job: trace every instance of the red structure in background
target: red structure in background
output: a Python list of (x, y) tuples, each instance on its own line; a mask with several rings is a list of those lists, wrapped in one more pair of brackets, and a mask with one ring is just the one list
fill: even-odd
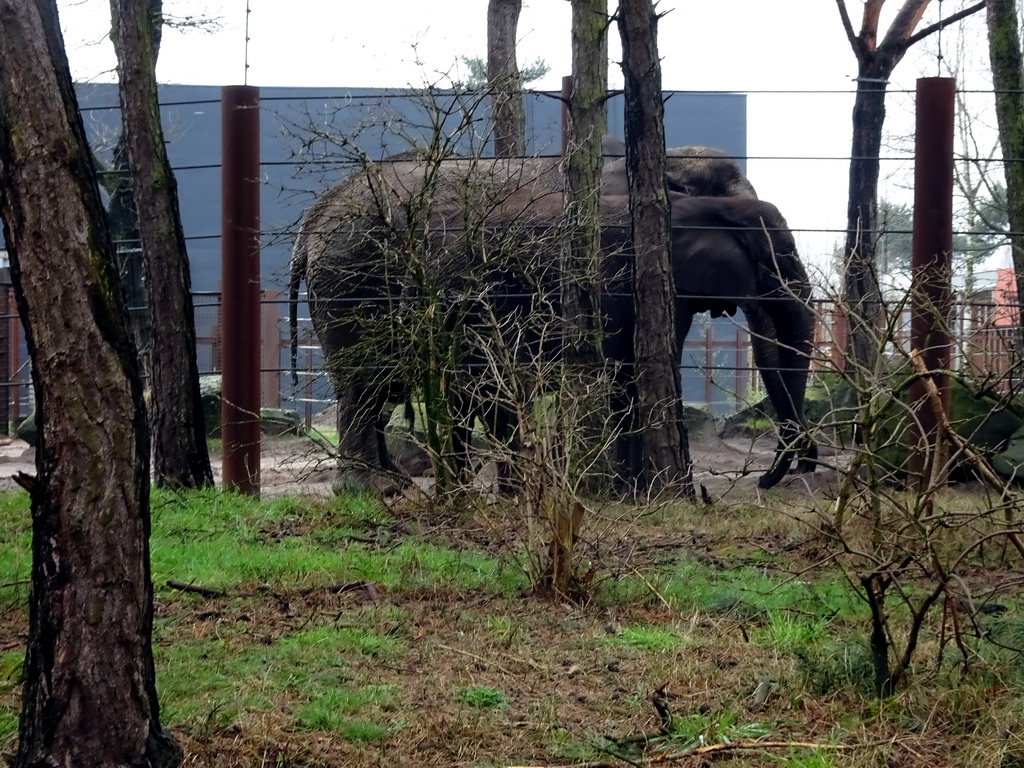
[(1020, 309), (1017, 292), (1015, 271), (1011, 268), (1002, 268), (997, 270), (997, 279), (993, 291), (993, 309), (992, 324), (997, 327), (1017, 327), (1020, 323)]

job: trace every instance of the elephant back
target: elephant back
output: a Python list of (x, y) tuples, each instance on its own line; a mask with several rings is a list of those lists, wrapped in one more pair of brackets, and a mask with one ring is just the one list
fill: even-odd
[[(685, 146), (666, 149), (666, 184), (670, 191), (694, 197), (740, 197), (757, 200), (757, 194), (734, 157), (717, 148), (698, 146)], [(624, 156), (606, 162), (602, 176), (602, 196), (622, 196), (628, 194), (628, 181)]]

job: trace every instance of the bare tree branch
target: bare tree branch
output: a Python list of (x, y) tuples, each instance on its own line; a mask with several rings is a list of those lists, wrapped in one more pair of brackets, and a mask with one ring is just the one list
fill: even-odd
[(986, 0), (981, 1), (923, 29), (910, 37), (906, 41), (906, 47), (908, 48), (930, 35), (983, 9), (986, 4)]
[(844, 0), (836, 0), (837, 5), (843, 25), (845, 31), (852, 48), (857, 56), (860, 57), (861, 43), (853, 26), (847, 9)]

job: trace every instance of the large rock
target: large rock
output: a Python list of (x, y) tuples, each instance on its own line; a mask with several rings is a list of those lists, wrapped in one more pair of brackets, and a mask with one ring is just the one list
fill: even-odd
[(260, 408), (261, 432), (269, 436), (303, 436), (306, 431), (304, 421), (296, 411), (278, 408)]
[(36, 447), (38, 440), (38, 434), (36, 420), (36, 413), (34, 409), (16, 428), (15, 436), (23, 440), (31, 446)]
[[(979, 397), (958, 380), (950, 379), (950, 393), (949, 420), (954, 432), (970, 444), (972, 450), (989, 459), (1004, 450), (1013, 434), (1024, 422), (1019, 412), (1012, 410), (992, 397)], [(900, 473), (905, 470), (909, 455), (906, 445), (906, 422), (905, 407), (894, 403), (890, 411), (893, 415), (880, 420), (877, 427), (875, 439), (879, 454), (885, 464), (894, 471)], [(952, 471), (954, 477), (969, 468), (966, 461)]]
[(1004, 449), (991, 457), (990, 462), (994, 470), (1005, 479), (1020, 483), (1024, 481), (1024, 425), (1015, 430), (1010, 436)]
[(220, 433), (221, 407), (221, 375), (205, 375), (200, 377), (200, 389), (206, 433), (208, 437), (219, 437)]

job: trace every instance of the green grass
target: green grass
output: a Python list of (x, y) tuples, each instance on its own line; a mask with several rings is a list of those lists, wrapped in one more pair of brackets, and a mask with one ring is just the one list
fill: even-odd
[(461, 687), (456, 690), (456, 698), (471, 708), (485, 709), (507, 709), (510, 705), (508, 697), (501, 691), (485, 686), (476, 686), (471, 688)]
[(372, 742), (386, 740), (399, 726), (394, 723), (384, 724), (359, 716), (369, 710), (375, 710), (390, 704), (394, 699), (396, 687), (392, 685), (365, 685), (355, 688), (337, 688), (324, 691), (314, 696), (296, 709), (295, 720), (305, 730), (334, 732), (351, 742)]
[(356, 714), (364, 704), (377, 704), (386, 687), (366, 686), (362, 674), (355, 669), (362, 657), (395, 658), (401, 654), (404, 646), (400, 640), (362, 628), (327, 625), (300, 630), (278, 640), (250, 635), (246, 622), (220, 625), (215, 636), (198, 641), (166, 644), (158, 641), (155, 654), (159, 669), (158, 686), (164, 711), (171, 721), (205, 723), (214, 718), (220, 728), (230, 726), (243, 712), (267, 712), (274, 708), (282, 691), (287, 691), (302, 703), (298, 710), (304, 711), (316, 702), (346, 698), (351, 703), (343, 710), (346, 715)]
[[(446, 532), (433, 537), (423, 517), (403, 519), (370, 497), (259, 500), (211, 491), (185, 494), (153, 493), (152, 557), (158, 607), (154, 635), (162, 722), (208, 750), (208, 764), (253, 765), (251, 753), (229, 758), (217, 750), (245, 741), (260, 755), (267, 742), (328, 750), (329, 757), (305, 752), (275, 759), (278, 764), (366, 764), (411, 743), (435, 764), (507, 765), (605, 759), (610, 751), (643, 763), (658, 751), (679, 751), (696, 745), (759, 738), (855, 743), (876, 732), (917, 734), (930, 722), (942, 725), (929, 736), (988, 752), (955, 765), (1020, 764), (1024, 750), (1003, 736), (1024, 728), (1024, 666), (1020, 654), (992, 647), (989, 638), (1014, 648), (1024, 644), (1016, 594), (999, 595), (1007, 611), (980, 619), (985, 636), (961, 638), (972, 654), (965, 673), (957, 644), (948, 641), (938, 667), (935, 635), (908, 690), (890, 702), (872, 703), (865, 605), (834, 570), (799, 571), (784, 550), (753, 557), (738, 538), (721, 535), (713, 544), (715, 557), (699, 561), (682, 547), (679, 554), (602, 583), (593, 603), (582, 608), (528, 598), (529, 581), (513, 557), (500, 557)], [(24, 493), (0, 494), (0, 605), (14, 645), (24, 625), (29, 565), (28, 499)], [(795, 750), (730, 756), (730, 765), (833, 768), (880, 764), (876, 753)], [(22, 651), (0, 653), (0, 750), (9, 750), (16, 736)], [(672, 726), (660, 734), (650, 693), (667, 684)], [(213, 599), (166, 588), (168, 578), (228, 591)], [(375, 583), (379, 597), (321, 589), (359, 581)], [(761, 680), (771, 681), (768, 697), (756, 715), (748, 706)], [(653, 523), (644, 536), (664, 535), (662, 526), (692, 526), (665, 518)], [(743, 508), (737, 516), (757, 525), (755, 508)], [(627, 739), (648, 732), (658, 746)]]
[(451, 550), (407, 540), (385, 548), (366, 543), (369, 534), (390, 522), (378, 501), (362, 496), (318, 502), (278, 499), (262, 502), (244, 496), (209, 491), (185, 496), (154, 494), (151, 551), (153, 578), (158, 585), (170, 579), (228, 591), (263, 586), (272, 588), (321, 586), (363, 580), (396, 590), (429, 589), (482, 589), (499, 594), (528, 587), (528, 580), (514, 564), (470, 550)]
[(26, 491), (0, 492), (0, 584), (8, 585), (0, 589), (0, 607), (10, 600), (21, 601), (27, 599), (28, 591), (27, 581), (31, 571), (31, 527), (29, 509), (29, 498)]
[(771, 733), (771, 728), (760, 722), (743, 720), (736, 712), (727, 711), (715, 715), (696, 713), (674, 718), (668, 733), (663, 741), (674, 750), (683, 750), (710, 744), (758, 739), (767, 736)]
[(671, 652), (685, 645), (686, 639), (670, 629), (654, 626), (633, 626), (625, 629), (617, 635), (607, 638), (606, 643), (613, 645), (627, 645), (644, 651), (658, 653)]

